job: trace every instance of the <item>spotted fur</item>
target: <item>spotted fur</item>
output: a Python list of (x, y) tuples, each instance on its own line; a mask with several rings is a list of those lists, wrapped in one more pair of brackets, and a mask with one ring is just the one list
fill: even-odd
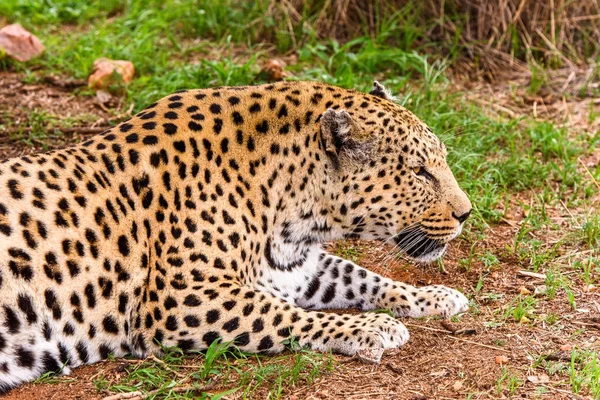
[(467, 309), (464, 295), (442, 286), (414, 287), (387, 279), (322, 250), (321, 243), (341, 238), (386, 239), (414, 259), (426, 261), (441, 257), (448, 242), (457, 236), (471, 207), (445, 162), (446, 148), (423, 122), (388, 99), (388, 92), (377, 83), (372, 95), (311, 82), (291, 82), (260, 86), (181, 91), (156, 102), (131, 119), (76, 146), (43, 154), (10, 159), (0, 165), (0, 389), (6, 390), (49, 371), (69, 372), (73, 367), (128, 353), (141, 357), (160, 352), (160, 346), (178, 346), (184, 350), (204, 349), (217, 339), (233, 343), (245, 351), (279, 353), (290, 336), (313, 349), (339, 352), (377, 362), (384, 349), (399, 347), (409, 339), (404, 324), (387, 314), (342, 315), (317, 311), (324, 308), (390, 309), (396, 317), (450, 316)]

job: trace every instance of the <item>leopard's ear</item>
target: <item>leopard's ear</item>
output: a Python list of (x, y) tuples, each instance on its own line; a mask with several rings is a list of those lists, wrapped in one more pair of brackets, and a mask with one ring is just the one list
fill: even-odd
[(395, 101), (395, 97), (391, 94), (391, 92), (377, 81), (374, 81), (372, 90), (369, 94), (383, 98), (390, 101)]
[(366, 162), (370, 157), (373, 146), (372, 142), (369, 138), (354, 121), (351, 115), (345, 110), (340, 110), (328, 109), (321, 117), (320, 121), (323, 140), (326, 152), (337, 159), (345, 158), (355, 162)]

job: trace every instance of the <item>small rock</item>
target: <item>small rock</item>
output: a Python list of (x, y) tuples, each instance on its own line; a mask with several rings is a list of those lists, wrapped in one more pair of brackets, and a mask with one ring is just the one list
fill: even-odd
[(131, 62), (122, 60), (112, 60), (105, 58), (101, 58), (94, 61), (94, 70), (88, 79), (88, 87), (96, 89), (102, 89), (114, 84), (125, 83), (130, 82), (133, 78), (135, 71), (134, 65)]
[(499, 355), (495, 357), (495, 363), (501, 365), (506, 364), (510, 361), (509, 360), (506, 356), (502, 355)]
[(460, 381), (456, 381), (453, 385), (453, 390), (458, 392), (459, 391), (462, 389), (463, 385), (464, 384)]
[(565, 344), (561, 346), (560, 345), (560, 350), (566, 352), (571, 352), (572, 348), (573, 347), (569, 344)]
[(39, 39), (21, 26), (20, 24), (11, 24), (0, 29), (0, 48), (9, 56), (21, 62), (27, 61), (42, 54), (45, 49)]
[(589, 285), (585, 285), (583, 289), (584, 292), (593, 292), (597, 290), (596, 286), (592, 284), (587, 284)]
[(97, 101), (101, 104), (108, 104), (112, 99), (112, 95), (106, 91), (101, 89), (98, 89), (96, 93), (96, 97)]
[(547, 291), (547, 286), (545, 285), (539, 285), (541, 286), (536, 286), (534, 290), (534, 295), (542, 295), (546, 293)]

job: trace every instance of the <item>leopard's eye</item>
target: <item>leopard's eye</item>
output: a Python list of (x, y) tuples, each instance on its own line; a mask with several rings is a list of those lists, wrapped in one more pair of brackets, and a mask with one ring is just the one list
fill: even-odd
[(415, 175), (422, 177), (423, 177), (428, 180), (435, 181), (435, 179), (432, 174), (427, 171), (424, 167), (419, 167), (413, 167), (412, 170), (413, 171)]

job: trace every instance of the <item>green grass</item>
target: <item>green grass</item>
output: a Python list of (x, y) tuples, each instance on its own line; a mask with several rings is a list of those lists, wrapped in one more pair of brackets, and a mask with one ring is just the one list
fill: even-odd
[(594, 351), (573, 349), (571, 357), (571, 361), (568, 367), (568, 371), (570, 382), (573, 392), (577, 394), (582, 392), (586, 388), (594, 398), (600, 398), (600, 361), (598, 358), (598, 353)]
[(586, 257), (581, 259), (577, 259), (572, 262), (571, 267), (572, 268), (579, 272), (579, 276), (581, 276), (584, 282), (588, 285), (593, 284), (598, 282), (598, 277), (600, 277), (600, 259), (596, 258), (592, 256), (593, 257)]
[(523, 381), (513, 372), (507, 368), (503, 368), (500, 376), (496, 382), (496, 394), (500, 395), (505, 392), (510, 396), (511, 396), (523, 385)]
[(0, 115), (0, 129), (10, 129), (10, 140), (22, 142), (30, 146), (38, 146), (45, 150), (49, 148), (58, 140), (65, 139), (61, 129), (66, 128), (93, 123), (97, 119), (93, 115), (85, 114), (78, 115), (74, 117), (66, 117), (54, 114), (41, 108), (35, 108), (26, 112), (25, 119), (20, 118), (16, 119), (12, 116), (5, 112)]
[(547, 355), (539, 355), (532, 366), (535, 368), (541, 368), (553, 379), (564, 378), (570, 387), (573, 393), (578, 394), (586, 393), (593, 398), (600, 398), (600, 362), (598, 352), (587, 349), (573, 348), (570, 355), (565, 360), (557, 361), (553, 359), (549, 360)]
[(600, 247), (600, 214), (593, 214), (588, 217), (587, 216), (581, 226), (581, 234), (582, 242), (591, 248)]
[(2, 15), (18, 21), (23, 24), (34, 25), (57, 24), (81, 24), (89, 21), (95, 19), (105, 18), (122, 9), (121, 2), (117, 0), (82, 2), (70, 0), (14, 0), (0, 3), (0, 15)]
[(350, 242), (342, 240), (337, 242), (334, 244), (333, 253), (334, 254), (345, 259), (350, 260), (358, 264), (360, 259), (364, 254), (364, 249)]
[(526, 296), (518, 295), (512, 302), (508, 304), (507, 309), (504, 314), (505, 318), (511, 318), (517, 322), (525, 322), (526, 320), (530, 320), (534, 318), (535, 310), (537, 302), (533, 296)]
[[(260, 398), (278, 399), (282, 397), (287, 389), (296, 385), (310, 385), (315, 379), (333, 370), (334, 362), (330, 354), (315, 353), (301, 348), (276, 356), (268, 356), (243, 353), (226, 343), (214, 342), (207, 350), (197, 355), (183, 353), (179, 348), (166, 348), (162, 359), (151, 358), (145, 361), (133, 362), (126, 370), (126, 376), (113, 386), (105, 375), (95, 376), (94, 383), (97, 390), (115, 393), (124, 393), (138, 391), (151, 394), (152, 399), (188, 398), (201, 399), (218, 399), (224, 396), (235, 393), (242, 398)], [(173, 392), (174, 388), (190, 388), (182, 392)], [(205, 386), (211, 389), (204, 390)]]

